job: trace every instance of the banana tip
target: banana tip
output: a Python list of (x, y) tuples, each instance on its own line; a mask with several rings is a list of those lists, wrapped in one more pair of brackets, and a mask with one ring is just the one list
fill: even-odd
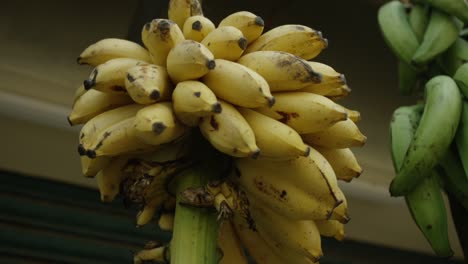
[(88, 79), (84, 81), (83, 84), (85, 89), (88, 90), (92, 88), (95, 84), (93, 80), (90, 80)]
[(206, 65), (209, 70), (213, 70), (216, 66), (216, 64), (215, 60), (208, 60)]
[(217, 113), (218, 114), (222, 112), (222, 107), (220, 103), (218, 102), (216, 102), (216, 103), (212, 105), (212, 111), (213, 113)]
[(84, 156), (87, 155), (87, 151), (86, 150), (82, 144), (79, 144), (77, 150), (78, 148), (78, 152), (80, 156)]
[(150, 98), (153, 100), (158, 100), (161, 96), (160, 91), (158, 90), (153, 90), (150, 94)]
[(87, 156), (92, 159), (96, 158), (96, 152), (93, 150), (86, 150), (86, 156)]
[(264, 27), (265, 24), (263, 19), (259, 16), (255, 17), (255, 24), (259, 26)]
[(271, 96), (272, 97), (267, 98), (268, 102), (268, 106), (271, 108), (275, 103), (276, 101), (275, 97)]
[(67, 121), (71, 127), (72, 126), (74, 125), (70, 118), (70, 116), (67, 116)]
[(307, 146), (306, 149), (303, 154), (304, 157), (308, 157), (311, 151), (311, 147)]
[(160, 122), (156, 122), (154, 123), (153, 123), (152, 127), (152, 131), (157, 134), (161, 134), (167, 127), (164, 123)]
[(241, 49), (244, 50), (247, 48), (247, 43), (248, 43), (246, 38), (242, 37), (238, 40), (238, 44)]
[(250, 156), (252, 159), (257, 159), (259, 156), (261, 152), (260, 149), (257, 149), (251, 153)]

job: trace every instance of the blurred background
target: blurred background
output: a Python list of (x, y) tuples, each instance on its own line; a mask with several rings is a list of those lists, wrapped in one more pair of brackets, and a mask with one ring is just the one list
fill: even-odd
[[(0, 263), (131, 263), (131, 253), (150, 239), (169, 239), (169, 234), (159, 231), (156, 223), (137, 230), (134, 223), (135, 209), (124, 209), (121, 200), (106, 205), (100, 202), (95, 180), (82, 177), (77, 147), (79, 127), (70, 127), (65, 119), (71, 110), (73, 93), (93, 69), (76, 64), (76, 59), (83, 49), (98, 40), (109, 37), (126, 38), (138, 41), (143, 24), (157, 17), (167, 17), (167, 1), (148, 0), (80, 1), (64, 1), (54, 0), (34, 1), (19, 0), (3, 2), (0, 12), (0, 147), (0, 174), (3, 180), (0, 189)], [(388, 126), (392, 112), (397, 106), (413, 102), (414, 98), (400, 97), (397, 92), (396, 60), (385, 45), (378, 29), (376, 15), (381, 2), (374, 0), (285, 1), (203, 0), (204, 12), (216, 25), (223, 17), (235, 11), (248, 10), (264, 18), (267, 29), (283, 24), (303, 24), (321, 31), (329, 42), (328, 48), (314, 60), (333, 66), (336, 70), (345, 74), (353, 93), (338, 103), (361, 112), (361, 130), (369, 138), (363, 149), (355, 149), (364, 171), (361, 177), (350, 184), (340, 184), (348, 199), (351, 220), (346, 226), (346, 238), (345, 242), (324, 241), (324, 263), (443, 263), (434, 257), (429, 246), (411, 218), (403, 199), (390, 197), (387, 188), (394, 174), (389, 153)], [(452, 244), (456, 253), (454, 261), (461, 260), (462, 254), (451, 220), (450, 223)]]

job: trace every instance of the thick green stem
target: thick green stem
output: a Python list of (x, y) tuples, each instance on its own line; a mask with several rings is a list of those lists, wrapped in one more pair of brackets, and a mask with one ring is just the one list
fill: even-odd
[(170, 254), (171, 264), (214, 264), (218, 263), (217, 239), (218, 229), (217, 216), (215, 211), (211, 209), (188, 207), (180, 204), (180, 192), (189, 187), (196, 187), (205, 185), (209, 180), (213, 178), (213, 171), (210, 171), (205, 167), (198, 166), (188, 170), (183, 174), (178, 176), (175, 182), (175, 188), (177, 196), (177, 202), (174, 226), (173, 235), (170, 247)]

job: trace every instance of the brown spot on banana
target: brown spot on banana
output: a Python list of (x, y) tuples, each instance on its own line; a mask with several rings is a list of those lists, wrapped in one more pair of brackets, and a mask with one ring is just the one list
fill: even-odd
[(282, 116), (283, 117), (278, 120), (279, 121), (286, 124), (292, 119), (294, 118), (298, 118), (299, 116), (299, 114), (295, 112), (290, 113), (282, 111), (277, 111), (275, 112)]
[(132, 83), (133, 82), (136, 80), (131, 74), (127, 74), (127, 76), (126, 76), (128, 81)]
[(219, 128), (219, 124), (216, 120), (214, 116), (211, 116), (210, 120), (210, 124), (213, 129), (217, 131)]
[(198, 98), (201, 96), (201, 92), (194, 92), (194, 96)]

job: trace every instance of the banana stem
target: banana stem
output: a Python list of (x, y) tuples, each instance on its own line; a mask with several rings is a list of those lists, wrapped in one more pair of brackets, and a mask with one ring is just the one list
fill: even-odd
[(177, 203), (174, 224), (173, 236), (171, 241), (170, 254), (171, 264), (217, 264), (219, 258), (217, 248), (217, 243), (218, 227), (217, 218), (215, 210), (203, 208), (188, 207), (180, 204), (180, 193), (185, 189), (189, 187), (196, 187), (204, 185), (209, 181), (213, 172), (208, 171), (202, 167), (196, 167), (187, 171), (175, 179), (175, 188), (177, 195)]

